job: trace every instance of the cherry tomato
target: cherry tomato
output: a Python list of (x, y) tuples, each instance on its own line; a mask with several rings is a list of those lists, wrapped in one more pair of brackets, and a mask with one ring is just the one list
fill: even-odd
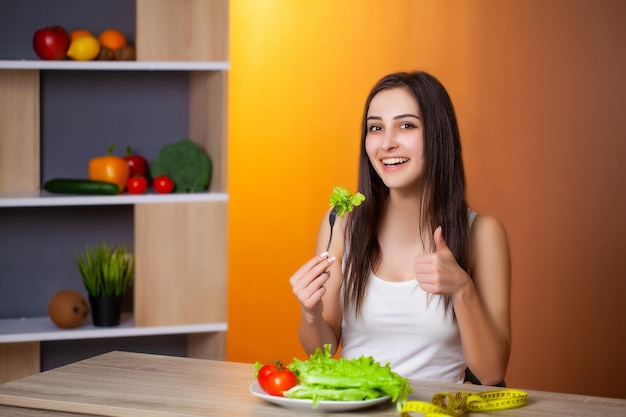
[(127, 191), (132, 194), (143, 194), (147, 190), (148, 186), (148, 182), (146, 178), (141, 176), (134, 176), (129, 179), (126, 185)]
[(166, 176), (159, 176), (154, 179), (153, 184), (155, 190), (159, 193), (170, 193), (173, 191), (174, 187), (174, 183), (172, 179)]
[(257, 379), (261, 388), (265, 391), (265, 382), (269, 374), (276, 371), (281, 364), (279, 361), (273, 361), (275, 362), (265, 364), (260, 368), (258, 372)]
[(295, 374), (287, 369), (280, 361), (273, 361), (275, 362), (268, 363), (262, 366), (259, 370), (257, 375), (257, 379), (262, 389), (271, 395), (278, 396), (283, 396), (282, 392), (288, 390), (297, 384), (297, 378)]
[(297, 378), (295, 374), (284, 367), (283, 369), (272, 372), (268, 374), (265, 380), (265, 391), (269, 394), (275, 396), (283, 396), (283, 392), (288, 390), (293, 387), (297, 385)]

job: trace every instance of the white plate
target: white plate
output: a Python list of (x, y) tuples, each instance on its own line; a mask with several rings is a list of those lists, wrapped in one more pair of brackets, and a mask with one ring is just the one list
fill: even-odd
[(312, 408), (313, 401), (304, 399), (294, 399), (270, 395), (265, 392), (256, 381), (250, 385), (250, 391), (253, 395), (289, 409), (301, 411), (326, 412), (336, 412), (354, 410), (369, 407), (390, 400), (389, 396), (380, 397), (372, 400), (354, 401), (319, 401), (317, 408)]

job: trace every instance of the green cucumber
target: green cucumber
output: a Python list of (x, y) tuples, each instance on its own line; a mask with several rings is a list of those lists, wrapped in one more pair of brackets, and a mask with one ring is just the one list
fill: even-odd
[(119, 194), (120, 191), (117, 185), (109, 182), (88, 180), (84, 179), (52, 179), (44, 183), (43, 189), (51, 193), (68, 194), (99, 195), (114, 195)]

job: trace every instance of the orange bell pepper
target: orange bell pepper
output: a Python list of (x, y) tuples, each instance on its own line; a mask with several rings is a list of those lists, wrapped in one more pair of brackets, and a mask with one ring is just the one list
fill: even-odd
[(130, 167), (127, 161), (121, 157), (113, 156), (113, 150), (116, 144), (112, 144), (109, 148), (106, 156), (96, 157), (90, 160), (89, 165), (89, 179), (96, 181), (104, 181), (116, 184), (119, 187), (120, 193), (124, 191), (130, 174)]

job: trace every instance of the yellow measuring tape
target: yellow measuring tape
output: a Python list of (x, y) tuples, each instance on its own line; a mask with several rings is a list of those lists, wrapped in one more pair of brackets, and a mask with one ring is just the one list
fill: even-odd
[(426, 417), (440, 417), (459, 416), (466, 412), (478, 412), (502, 410), (521, 407), (527, 404), (528, 400), (528, 394), (524, 391), (512, 389), (503, 389), (499, 390), (486, 391), (481, 393), (470, 393), (463, 391), (453, 394), (449, 392), (438, 393), (433, 396), (431, 403), (420, 401), (408, 401), (403, 406), (401, 412), (401, 417), (410, 417), (412, 412), (422, 413)]

